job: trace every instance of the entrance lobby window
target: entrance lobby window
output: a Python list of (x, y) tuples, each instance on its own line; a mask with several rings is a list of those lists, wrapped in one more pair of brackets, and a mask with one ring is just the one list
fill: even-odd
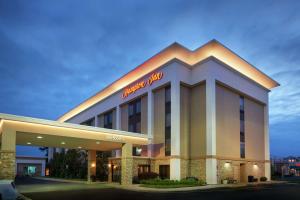
[(150, 172), (150, 165), (139, 165), (138, 168), (138, 175), (143, 174), (141, 173), (146, 173)]
[(131, 132), (141, 133), (141, 99), (139, 99), (132, 102), (130, 103), (128, 107), (128, 131)]
[(159, 175), (161, 179), (170, 179), (170, 166), (168, 165), (159, 165)]

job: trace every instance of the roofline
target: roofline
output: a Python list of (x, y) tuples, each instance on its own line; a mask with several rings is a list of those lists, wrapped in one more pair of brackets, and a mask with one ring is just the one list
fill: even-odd
[(131, 83), (139, 79), (145, 75), (158, 68), (162, 65), (171, 60), (176, 59), (180, 60), (188, 65), (192, 66), (208, 57), (213, 56), (217, 59), (221, 61), (260, 85), (269, 90), (280, 85), (280, 84), (248, 62), (235, 53), (217, 40), (214, 39), (194, 50), (193, 51), (176, 42), (173, 43), (138, 66), (104, 88), (103, 89), (62, 115), (57, 119), (60, 122), (64, 122), (70, 119), (85, 110), (118, 91), (126, 86)]

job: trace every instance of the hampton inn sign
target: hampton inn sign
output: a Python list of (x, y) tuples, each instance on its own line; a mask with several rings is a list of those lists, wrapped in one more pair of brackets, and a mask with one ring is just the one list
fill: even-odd
[(162, 79), (163, 75), (163, 73), (161, 72), (157, 72), (152, 74), (151, 75), (148, 79), (147, 79), (139, 82), (135, 84), (124, 89), (124, 91), (122, 95), (122, 98), (126, 98), (127, 97), (131, 94), (136, 92), (138, 90), (147, 86), (148, 84), (148, 86), (152, 85), (152, 83), (161, 79)]

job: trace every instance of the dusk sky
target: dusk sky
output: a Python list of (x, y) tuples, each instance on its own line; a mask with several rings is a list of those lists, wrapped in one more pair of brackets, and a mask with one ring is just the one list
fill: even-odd
[[(67, 111), (106, 86), (167, 46), (176, 41), (191, 49), (195, 49), (212, 39), (216, 39), (280, 83), (282, 85), (270, 92), (270, 134), (271, 156), (300, 155), (300, 10), (300, 1), (277, 0), (221, 1), (188, 0), (152, 1), (141, 0), (97, 1), (64, 1), (60, 0), (54, 1), (26, 1), (0, 0), (0, 83), (1, 87), (0, 100), (0, 112), (54, 120)], [(39, 154), (38, 150), (18, 146), (18, 154)]]

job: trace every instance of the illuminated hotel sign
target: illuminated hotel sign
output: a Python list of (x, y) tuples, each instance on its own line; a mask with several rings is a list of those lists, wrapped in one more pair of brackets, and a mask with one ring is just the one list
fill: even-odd
[(122, 96), (122, 98), (126, 98), (127, 97), (131, 94), (135, 93), (138, 90), (147, 86), (147, 85), (149, 86), (153, 84), (154, 82), (159, 80), (162, 79), (163, 75), (163, 73), (162, 72), (156, 72), (152, 74), (151, 75), (151, 76), (145, 80), (138, 82), (135, 84), (124, 89)]

